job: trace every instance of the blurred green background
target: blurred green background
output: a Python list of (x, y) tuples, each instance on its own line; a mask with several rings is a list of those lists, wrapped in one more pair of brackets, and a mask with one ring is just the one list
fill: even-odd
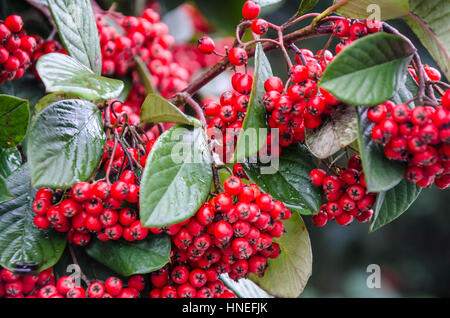
[[(343, 228), (333, 222), (324, 228), (318, 228), (313, 225), (309, 216), (305, 218), (311, 237), (313, 252), (313, 273), (302, 297), (450, 297), (450, 232), (448, 228), (450, 224), (449, 191), (442, 191), (432, 188), (423, 191), (419, 198), (408, 211), (392, 223), (372, 234), (368, 234), (368, 224), (356, 224)], [(196, 5), (215, 27), (215, 36), (219, 37), (233, 34), (235, 25), (241, 18), (240, 10), (244, 0), (213, 1), (209, 0), (188, 1)], [(42, 21), (42, 16), (34, 10), (30, 9), (25, 0), (1, 0), (0, 5), (0, 16), (17, 12), (23, 13), (25, 8), (29, 14), (26, 17), (27, 25), (34, 25), (35, 32), (47, 35), (51, 28), (45, 23), (32, 23)], [(264, 12), (265, 19), (280, 25), (295, 13), (300, 2), (299, 0), (286, 0)], [(107, 10), (115, 1), (118, 5), (118, 10), (128, 14), (139, 13), (146, 4), (144, 0), (99, 0), (98, 3)], [(436, 67), (432, 59), (406, 24), (398, 20), (389, 22), (413, 41), (419, 50), (424, 63)], [(368, 264), (378, 264), (381, 269), (382, 284), (380, 289), (369, 289), (365, 283), (369, 274), (366, 271)], [(273, 63), (274, 73), (282, 77), (286, 72), (280, 53), (272, 52), (268, 55)], [(327, 37), (312, 39), (297, 43), (299, 47), (306, 48), (317, 51), (326, 43)], [(185, 2), (178, 0), (159, 1), (163, 15)], [(320, 0), (313, 12), (321, 12), (331, 4), (332, 0)]]

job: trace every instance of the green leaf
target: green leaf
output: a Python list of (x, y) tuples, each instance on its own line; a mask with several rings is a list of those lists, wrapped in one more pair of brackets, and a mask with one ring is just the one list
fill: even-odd
[(268, 293), (276, 297), (289, 298), (297, 298), (302, 292), (312, 272), (312, 254), (311, 245), (308, 233), (304, 223), (300, 216), (294, 213), (290, 219), (283, 222), (285, 226), (286, 233), (280, 238), (274, 239), (280, 246), (280, 254), (278, 258), (268, 260), (269, 265), (262, 278), (251, 274), (250, 279)]
[(38, 60), (36, 68), (40, 76), (46, 87), (47, 92), (57, 92), (72, 93), (89, 100), (94, 100), (103, 99), (105, 100), (117, 98), (121, 93), (124, 87), (123, 81), (108, 78), (97, 75), (74, 59), (66, 55), (58, 53), (51, 53), (45, 55)]
[(297, 12), (297, 16), (299, 16), (303, 15), (313, 9), (319, 1), (317, 0), (302, 0), (299, 7)]
[(321, 159), (325, 159), (339, 151), (342, 148), (351, 144), (358, 138), (357, 121), (357, 114), (354, 105), (345, 105), (339, 108), (336, 112), (330, 115), (328, 119), (324, 122), (320, 128), (307, 132), (306, 144), (313, 155)]
[(252, 91), (250, 97), (248, 109), (242, 126), (242, 131), (238, 138), (234, 157), (235, 161), (240, 161), (255, 154), (266, 144), (267, 138), (267, 128), (265, 114), (266, 116), (265, 108), (262, 102), (262, 98), (265, 94), (264, 83), (269, 77), (273, 76), (270, 64), (264, 52), (260, 43), (258, 43), (256, 47), (255, 58), (255, 68)]
[(180, 126), (176, 126), (163, 133), (157, 140), (148, 157), (141, 181), (140, 192), (140, 218), (144, 227), (161, 227), (179, 223), (194, 215), (204, 202), (208, 195), (211, 187), (212, 179), (211, 156), (203, 129)]
[(0, 147), (6, 148), (15, 147), (22, 141), (26, 134), (28, 129), (30, 113), (28, 101), (12, 96), (4, 95), (0, 95)]
[(403, 179), (397, 186), (386, 192), (382, 192), (378, 194), (373, 218), (370, 227), (370, 231), (372, 232), (393, 221), (406, 211), (417, 198), (421, 192), (421, 188), (405, 179)]
[(20, 152), (15, 148), (9, 148), (5, 149), (0, 149), (0, 175), (4, 178), (8, 178), (11, 174), (13, 172), (17, 169), (22, 165), (22, 160)]
[(101, 74), (102, 66), (102, 59), (98, 31), (92, 7), (89, 0), (48, 0), (48, 4), (59, 33), (61, 39), (66, 49), (72, 57), (99, 75)]
[(279, 167), (275, 161), (271, 162), (276, 171), (271, 171), (269, 167), (259, 163), (255, 164), (247, 161), (241, 164), (250, 180), (258, 185), (263, 192), (269, 193), (277, 200), (282, 201), (289, 208), (299, 213), (306, 214), (316, 214), (319, 210), (322, 203), (322, 195), (320, 189), (312, 185), (309, 180), (309, 174), (311, 170), (316, 168), (312, 157), (306, 147), (300, 144), (296, 144), (288, 148), (284, 148), (279, 159)]
[(170, 261), (170, 256), (171, 248), (170, 239), (165, 235), (149, 235), (146, 239), (136, 242), (128, 242), (123, 240), (103, 242), (96, 240), (89, 245), (86, 250), (87, 254), (97, 261), (123, 276), (129, 276), (137, 274), (146, 274), (161, 268)]
[[(348, 0), (346, 4), (337, 9), (337, 13), (344, 16), (353, 18), (368, 19), (366, 18), (375, 19), (386, 20), (398, 18), (404, 16), (408, 14), (409, 8), (408, 0)], [(378, 18), (373, 17), (376, 14), (381, 14)], [(336, 4), (340, 0), (335, 0), (334, 3)]]
[(23, 99), (28, 100), (31, 114), (34, 112), (35, 105), (39, 99), (43, 97), (45, 93), (45, 89), (43, 84), (34, 77), (35, 76), (27, 73), (24, 77), (10, 81), (8, 81), (0, 85), (0, 94), (3, 94), (17, 97)]
[(61, 92), (56, 92), (47, 95), (40, 99), (36, 104), (34, 108), (35, 112), (34, 110), (35, 115), (36, 115), (46, 107), (51, 104), (60, 101), (70, 99), (76, 99), (79, 97), (75, 94), (68, 94)]
[(11, 270), (23, 268), (35, 269), (37, 271), (41, 271), (54, 265), (63, 253), (66, 242), (66, 235), (58, 233), (53, 230), (43, 230), (39, 229), (34, 225), (33, 220), (35, 214), (32, 209), (32, 205), (36, 190), (32, 189), (30, 183), (30, 178), (27, 163), (11, 174), (7, 180), (7, 186), (15, 198), (6, 202), (0, 204), (0, 265)]
[(90, 178), (102, 157), (106, 139), (103, 127), (101, 112), (94, 104), (83, 100), (64, 100), (52, 104), (48, 106), (38, 114), (30, 129), (30, 135), (28, 141), (28, 158), (30, 165), (32, 184), (37, 187), (47, 187), (63, 189), (67, 189), (77, 182), (86, 181)]
[[(83, 247), (79, 247), (72, 243), (71, 247), (73, 251), (81, 270), (89, 279), (93, 281), (97, 280), (106, 281), (106, 279), (112, 276), (117, 277), (124, 281), (126, 279), (107, 267), (100, 263), (95, 260), (86, 253), (86, 249)], [(63, 254), (56, 265), (52, 268), (57, 280), (58, 279), (63, 276), (74, 275), (76, 270), (71, 254), (67, 245)]]
[(384, 33), (379, 33), (367, 36), (353, 43), (343, 51), (337, 55), (335, 59), (331, 62), (324, 72), (321, 80), (319, 86), (330, 92), (340, 100), (349, 104), (370, 106), (379, 104), (389, 99), (405, 79), (404, 75), (407, 71), (408, 65), (415, 51), (406, 40), (398, 36)]
[(414, 0), (410, 0), (411, 12), (404, 18), (405, 20), (417, 36), (422, 43), (429, 51), (447, 78), (450, 79), (450, 34), (448, 24), (449, 19), (450, 21), (450, 2), (445, 0), (430, 0), (424, 1)]
[(149, 94), (145, 100), (142, 106), (141, 111), (141, 123), (174, 123), (190, 125), (195, 126), (201, 126), (198, 120), (185, 114), (174, 105), (167, 100), (160, 96), (155, 94)]
[(220, 274), (220, 280), (240, 298), (274, 298), (255, 284), (255, 283), (248, 279), (243, 278), (238, 281), (237, 282), (229, 278), (228, 274)]
[(6, 149), (0, 149), (0, 203), (8, 200), (14, 198), (14, 197), (10, 192), (7, 187), (6, 179), (10, 176), (12, 172), (19, 168), (21, 165), (21, 156), (19, 152), (16, 148), (10, 148)]
[(142, 60), (140, 57), (135, 57), (136, 65), (136, 67), (140, 76), (140, 78), (144, 85), (147, 94), (155, 94), (156, 92), (153, 86), (151, 79), (151, 75), (147, 66)]
[(15, 197), (9, 192), (9, 191), (7, 187), (6, 181), (1, 175), (0, 177), (0, 203), (7, 201), (13, 198)]
[(383, 146), (373, 141), (371, 134), (374, 125), (367, 117), (367, 113), (368, 109), (365, 107), (358, 107), (359, 118), (358, 119), (358, 142), (366, 183), (368, 188), (368, 192), (379, 192), (389, 190), (398, 184), (404, 177), (405, 166), (396, 161), (392, 161), (385, 157), (383, 149)]

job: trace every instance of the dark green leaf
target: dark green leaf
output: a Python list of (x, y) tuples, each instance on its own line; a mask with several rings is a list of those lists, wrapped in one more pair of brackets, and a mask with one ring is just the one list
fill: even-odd
[[(409, 10), (408, 0), (348, 0), (346, 4), (337, 9), (337, 13), (344, 16), (354, 18), (366, 19), (368, 18), (373, 19), (377, 19), (386, 20), (398, 18), (407, 15)], [(375, 18), (373, 14), (380, 14), (380, 18)], [(339, 0), (335, 0), (334, 3), (339, 2)]]
[(226, 286), (230, 289), (240, 298), (274, 298), (268, 294), (254, 283), (251, 280), (243, 278), (238, 281), (237, 282), (229, 278), (228, 274), (221, 274), (220, 278)]
[(358, 135), (357, 124), (357, 114), (354, 105), (345, 105), (339, 108), (335, 113), (331, 114), (327, 120), (323, 123), (321, 127), (315, 130), (307, 132), (306, 144), (313, 155), (321, 159), (325, 159), (339, 151), (342, 148), (350, 144), (357, 139)]
[(262, 98), (265, 94), (264, 83), (269, 77), (273, 76), (270, 64), (264, 52), (260, 43), (258, 43), (256, 47), (255, 58), (255, 70), (252, 90), (247, 111), (242, 127), (242, 131), (238, 139), (235, 152), (235, 161), (240, 161), (255, 154), (266, 144), (267, 138), (267, 128), (265, 114), (265, 108), (262, 102)]
[(309, 181), (309, 174), (311, 170), (316, 168), (312, 158), (305, 146), (298, 144), (288, 148), (284, 148), (279, 159), (279, 165), (278, 170), (275, 161), (270, 162), (275, 170), (271, 171), (269, 166), (245, 162), (242, 165), (251, 181), (257, 184), (263, 192), (269, 193), (276, 199), (283, 202), (289, 208), (303, 214), (316, 214), (319, 210), (322, 201), (322, 197), (320, 189), (312, 185)]
[(25, 165), (14, 171), (7, 180), (8, 189), (16, 198), (0, 204), (0, 265), (12, 270), (26, 265), (37, 268), (38, 272), (54, 265), (63, 253), (66, 242), (66, 235), (58, 233), (53, 230), (43, 230), (39, 229), (34, 225), (33, 220), (35, 214), (32, 209), (32, 204), (36, 191), (30, 187), (30, 178), (27, 163)]
[(300, 4), (299, 8), (297, 12), (297, 16), (300, 16), (305, 14), (306, 13), (307, 13), (315, 7), (318, 2), (318, 0), (302, 0)]
[(102, 67), (102, 59), (98, 31), (96, 24), (95, 19), (90, 0), (48, 0), (48, 4), (54, 20), (57, 26), (60, 37), (64, 45), (71, 56), (100, 76)]
[(179, 223), (194, 215), (204, 202), (209, 193), (212, 181), (211, 156), (203, 129), (180, 126), (176, 126), (163, 133), (158, 139), (149, 154), (142, 178), (140, 189), (140, 219), (145, 227), (161, 227)]
[(167, 100), (160, 96), (155, 94), (149, 94), (143, 104), (141, 110), (141, 123), (174, 123), (190, 125), (197, 126), (201, 125), (198, 120), (185, 114), (181, 111), (174, 105)]
[[(106, 281), (106, 279), (113, 276), (118, 277), (124, 281), (126, 280), (118, 274), (102, 264), (98, 262), (88, 255), (85, 248), (76, 246), (77, 245), (72, 244), (73, 251), (81, 270), (89, 279), (93, 281), (97, 280)], [(63, 276), (71, 275), (75, 276), (77, 270), (74, 265), (74, 262), (67, 246), (65, 250), (58, 263), (53, 267), (53, 272), (55, 273), (56, 279), (58, 279)]]
[(45, 89), (43, 84), (34, 77), (35, 76), (27, 73), (24, 77), (10, 81), (5, 82), (4, 84), (0, 85), (0, 94), (3, 94), (13, 96), (24, 99), (29, 101), (30, 113), (33, 114), (35, 105), (39, 99), (43, 97), (45, 93)]
[(102, 158), (106, 138), (104, 133), (101, 112), (95, 105), (87, 101), (79, 100), (63, 100), (48, 106), (38, 114), (30, 129), (30, 135), (28, 141), (28, 157), (30, 164), (32, 184), (37, 187), (47, 187), (65, 189), (69, 188), (75, 183), (89, 179)]
[(45, 55), (38, 60), (36, 68), (41, 78), (45, 85), (48, 92), (57, 92), (72, 93), (89, 100), (95, 100), (102, 99), (106, 100), (116, 98), (120, 95), (124, 87), (123, 81), (108, 78), (97, 75), (74, 59), (66, 55), (58, 53), (52, 53)]
[(97, 240), (93, 242), (87, 247), (86, 251), (92, 258), (116, 272), (124, 276), (129, 276), (137, 274), (146, 274), (161, 268), (170, 261), (170, 254), (171, 248), (170, 239), (165, 235), (149, 235), (145, 240), (134, 242), (128, 242), (123, 240), (103, 242)]
[(403, 165), (395, 161), (391, 161), (385, 157), (382, 145), (375, 143), (372, 138), (371, 134), (374, 124), (370, 122), (367, 116), (367, 107), (358, 107), (359, 118), (358, 119), (358, 143), (365, 176), (365, 180), (368, 188), (368, 192), (379, 192), (389, 190), (398, 184), (404, 177), (404, 173), (405, 169)]
[(449, 19), (450, 21), (450, 2), (446, 0), (429, 0), (425, 1), (419, 0), (411, 0), (410, 2), (411, 12), (404, 19), (433, 57), (447, 78), (450, 79), (450, 34), (448, 24)]
[(312, 254), (311, 245), (308, 233), (304, 223), (300, 216), (294, 213), (290, 219), (283, 222), (285, 226), (286, 233), (280, 238), (273, 240), (280, 245), (280, 254), (278, 258), (274, 259), (269, 259), (268, 263), (269, 265), (262, 278), (251, 274), (250, 279), (268, 293), (276, 297), (289, 298), (297, 298), (302, 292), (312, 272)]
[(14, 147), (20, 143), (26, 135), (29, 122), (30, 113), (28, 101), (12, 96), (4, 95), (0, 95), (0, 147), (7, 148)]
[(386, 192), (382, 192), (378, 194), (377, 201), (375, 207), (374, 216), (371, 223), (370, 230), (372, 232), (391, 222), (397, 218), (408, 209), (417, 198), (421, 192), (421, 188), (405, 179), (403, 179), (398, 185)]
[(408, 42), (399, 36), (383, 33), (379, 33), (367, 36), (353, 43), (339, 54), (336, 57), (329, 65), (324, 72), (319, 86), (329, 91), (340, 100), (349, 104), (370, 106), (379, 104), (389, 99), (405, 79), (404, 75), (415, 50)]

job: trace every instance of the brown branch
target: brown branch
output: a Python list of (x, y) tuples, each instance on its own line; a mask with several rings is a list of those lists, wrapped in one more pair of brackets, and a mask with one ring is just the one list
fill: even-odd
[[(183, 92), (192, 95), (219, 75), (232, 65), (227, 57), (225, 57), (219, 62), (199, 77), (194, 80)], [(317, 26), (313, 28), (310, 25), (288, 34), (283, 37), (284, 46), (287, 46), (300, 40), (332, 33), (332, 26), (328, 25), (323, 26)], [(264, 52), (272, 51), (279, 48), (279, 45), (272, 43), (266, 43), (262, 45)], [(247, 51), (249, 57), (254, 57), (255, 53), (255, 48), (252, 48)], [(171, 100), (176, 104), (179, 99), (178, 95)]]

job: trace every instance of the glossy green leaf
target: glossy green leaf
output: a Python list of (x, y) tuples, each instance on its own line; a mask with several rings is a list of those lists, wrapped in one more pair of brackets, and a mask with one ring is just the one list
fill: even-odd
[(61, 92), (56, 92), (47, 95), (40, 99), (36, 104), (34, 110), (35, 115), (36, 115), (46, 107), (51, 104), (60, 101), (70, 99), (77, 99), (78, 97), (77, 95), (73, 94), (68, 94)]
[(170, 254), (171, 248), (170, 239), (165, 235), (149, 235), (146, 239), (134, 242), (128, 242), (123, 240), (103, 242), (96, 240), (87, 247), (86, 251), (92, 258), (116, 272), (124, 276), (129, 276), (137, 274), (146, 274), (161, 268), (170, 261)]
[[(409, 11), (409, 7), (408, 0), (348, 0), (346, 4), (337, 9), (337, 13), (344, 16), (353, 18), (368, 19), (366, 18), (373, 19), (386, 20), (398, 18), (407, 15)], [(335, 0), (334, 3), (339, 2), (339, 0)]]
[(396, 161), (392, 161), (385, 157), (383, 149), (383, 146), (374, 142), (371, 136), (371, 132), (374, 126), (367, 117), (367, 108), (363, 107), (358, 107), (359, 118), (358, 119), (358, 130), (359, 134), (358, 141), (363, 168), (365, 176), (365, 180), (368, 188), (368, 192), (379, 192), (389, 190), (398, 184), (404, 177), (405, 167), (400, 163)]
[(32, 204), (36, 191), (30, 187), (30, 178), (27, 163), (9, 175), (7, 182), (8, 188), (15, 198), (0, 204), (0, 265), (9, 269), (35, 270), (40, 271), (52, 266), (56, 263), (62, 254), (66, 243), (66, 235), (57, 232), (53, 230), (43, 230), (39, 229), (34, 225), (33, 220), (35, 214), (32, 209)]
[(204, 202), (209, 194), (212, 180), (211, 156), (203, 129), (180, 126), (176, 126), (163, 133), (157, 140), (148, 157), (141, 181), (140, 192), (140, 218), (144, 227), (161, 227), (179, 223), (194, 215)]
[(75, 94), (86, 99), (93, 100), (103, 99), (106, 100), (116, 98), (120, 95), (124, 87), (123, 81), (108, 78), (97, 75), (74, 59), (66, 55), (58, 53), (51, 53), (45, 55), (38, 60), (36, 68), (40, 76), (46, 87), (47, 92), (62, 92)]
[(391, 222), (397, 218), (407, 210), (417, 198), (422, 190), (415, 184), (403, 179), (398, 185), (386, 192), (382, 192), (378, 194), (370, 229), (371, 232), (375, 231), (385, 225)]
[(167, 100), (160, 96), (155, 94), (149, 94), (145, 100), (142, 106), (141, 111), (141, 123), (174, 123), (190, 125), (197, 126), (201, 126), (200, 122), (196, 119), (185, 114), (177, 107)]
[(83, 100), (64, 100), (49, 105), (37, 115), (30, 128), (30, 135), (28, 141), (28, 158), (30, 165), (32, 184), (37, 187), (46, 187), (67, 189), (77, 182), (86, 181), (90, 178), (102, 157), (106, 139), (103, 127), (101, 112), (94, 104)]
[(99, 75), (101, 74), (102, 66), (102, 59), (98, 31), (90, 0), (48, 0), (48, 4), (59, 33), (61, 39), (66, 49), (72, 57)]
[(300, 4), (299, 8), (297, 12), (297, 16), (299, 16), (303, 15), (307, 13), (314, 8), (319, 1), (317, 0), (302, 0), (300, 3)]
[(12, 172), (19, 168), (21, 165), (21, 156), (19, 152), (16, 148), (6, 148), (4, 149), (0, 149), (0, 203), (8, 200), (14, 198), (14, 197), (7, 188), (7, 184), (6, 179), (10, 176)]
[(450, 33), (449, 29), (450, 13), (450, 2), (446, 0), (429, 0), (425, 1), (421, 0), (411, 0), (410, 2), (411, 12), (404, 18), (405, 20), (417, 36), (422, 43), (428, 50), (442, 71), (449, 80), (450, 78)]
[(274, 298), (259, 287), (253, 282), (249, 279), (242, 278), (237, 282), (229, 278), (228, 274), (224, 274), (220, 275), (220, 280), (230, 289), (240, 298)]
[(6, 82), (0, 85), (0, 94), (3, 94), (17, 97), (28, 101), (29, 103), (30, 113), (33, 114), (35, 105), (41, 97), (42, 98), (45, 94), (45, 88), (41, 81), (38, 81), (33, 75), (29, 74), (25, 74), (22, 78)]
[(250, 279), (268, 293), (276, 297), (289, 298), (297, 298), (303, 291), (312, 272), (312, 252), (310, 239), (305, 225), (299, 215), (294, 213), (290, 219), (283, 222), (285, 226), (286, 233), (280, 238), (274, 239), (280, 246), (280, 254), (278, 258), (268, 260), (268, 267), (262, 278), (251, 273)]
[(312, 185), (309, 181), (309, 175), (310, 171), (316, 168), (312, 157), (306, 147), (300, 144), (296, 144), (288, 148), (284, 148), (279, 158), (279, 167), (275, 161), (270, 162), (275, 170), (270, 169), (270, 166), (246, 162), (241, 164), (250, 180), (258, 185), (262, 191), (269, 193), (276, 199), (283, 202), (289, 208), (303, 214), (316, 214), (319, 210), (322, 200), (322, 195), (320, 189)]
[(4, 95), (0, 95), (0, 147), (7, 148), (14, 147), (20, 143), (26, 135), (29, 123), (30, 111), (28, 101), (12, 96)]
[(235, 152), (235, 161), (240, 161), (255, 154), (266, 144), (267, 136), (267, 128), (265, 114), (266, 116), (265, 108), (262, 102), (262, 98), (265, 94), (264, 83), (269, 77), (273, 76), (270, 64), (262, 48), (261, 44), (258, 43), (256, 47), (255, 58), (255, 70), (252, 90), (247, 111), (242, 127), (242, 131), (238, 139)]
[(308, 130), (307, 132), (306, 143), (312, 154), (318, 158), (323, 159), (327, 158), (337, 152), (342, 148), (350, 144), (357, 139), (358, 135), (357, 124), (357, 114), (354, 105), (345, 105), (339, 108), (335, 113), (331, 114), (327, 120), (321, 125), (321, 127), (312, 131)]
[(336, 57), (329, 65), (324, 72), (321, 80), (319, 86), (330, 92), (340, 100), (349, 104), (370, 106), (379, 104), (389, 99), (405, 79), (404, 75), (415, 50), (408, 42), (399, 36), (383, 33), (377, 33), (365, 37), (359, 40), (354, 42), (339, 54)]

